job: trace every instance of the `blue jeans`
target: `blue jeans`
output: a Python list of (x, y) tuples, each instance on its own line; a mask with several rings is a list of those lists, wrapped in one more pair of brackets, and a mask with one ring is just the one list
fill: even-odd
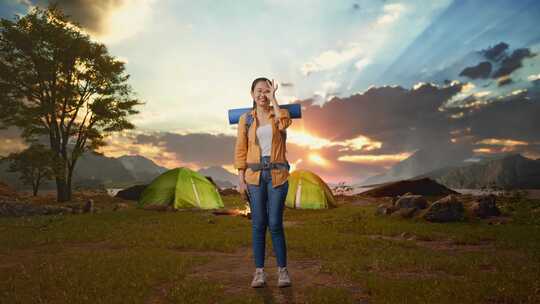
[[(271, 235), (273, 248), (277, 261), (278, 267), (286, 267), (286, 245), (283, 227), (283, 213), (289, 184), (288, 181), (274, 188), (272, 186), (272, 179), (270, 170), (261, 170), (259, 185), (253, 185), (248, 183), (247, 186), (251, 202), (250, 203), (252, 226), (253, 251), (255, 260), (255, 266), (259, 268), (264, 267), (265, 253), (266, 229), (268, 225)], [(270, 156), (261, 156), (261, 163), (270, 162)]]

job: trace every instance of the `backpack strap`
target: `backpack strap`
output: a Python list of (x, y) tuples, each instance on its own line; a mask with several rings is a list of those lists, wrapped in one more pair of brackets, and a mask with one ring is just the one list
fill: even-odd
[(248, 131), (253, 121), (253, 116), (250, 111), (249, 113), (248, 111), (248, 113), (246, 117), (246, 128)]
[[(251, 112), (248, 112), (246, 117), (246, 121), (245, 126), (246, 124), (246, 130), (250, 130), (249, 129), (253, 121), (253, 114), (252, 116)], [(282, 133), (284, 137), (285, 143), (287, 138), (287, 133), (286, 131), (282, 132)]]

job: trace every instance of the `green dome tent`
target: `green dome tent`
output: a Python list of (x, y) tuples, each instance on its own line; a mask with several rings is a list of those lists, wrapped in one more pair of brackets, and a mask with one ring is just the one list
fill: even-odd
[(307, 209), (319, 209), (335, 207), (335, 201), (332, 192), (328, 186), (319, 176), (312, 172), (307, 170), (296, 170), (288, 176), (289, 187), (286, 199), (286, 206), (290, 208)]
[(146, 187), (141, 196), (138, 202), (139, 207), (147, 205), (171, 205), (175, 208), (200, 208), (205, 209), (224, 208), (223, 202), (216, 187), (204, 176), (188, 168), (180, 167), (165, 172), (153, 180), (151, 184)]

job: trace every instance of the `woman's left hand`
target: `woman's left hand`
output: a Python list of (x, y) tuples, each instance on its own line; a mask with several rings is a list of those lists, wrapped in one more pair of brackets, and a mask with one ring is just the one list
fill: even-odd
[(277, 101), (276, 100), (275, 92), (277, 91), (278, 87), (277, 81), (275, 84), (273, 78), (272, 81), (273, 82), (267, 81), (268, 86), (270, 87), (270, 91), (266, 93), (266, 95), (267, 99), (273, 102)]

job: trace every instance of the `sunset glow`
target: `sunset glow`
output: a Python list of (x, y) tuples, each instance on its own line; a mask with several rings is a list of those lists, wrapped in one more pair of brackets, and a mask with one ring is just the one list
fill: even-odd
[(308, 156), (309, 161), (310, 161), (317, 164), (318, 165), (325, 167), (329, 166), (329, 162), (321, 156), (318, 154), (314, 153), (310, 153)]
[(501, 139), (492, 138), (488, 139), (484, 139), (476, 143), (479, 144), (491, 145), (510, 146), (515, 146), (528, 145), (528, 143), (527, 142), (514, 140), (508, 139)]
[(342, 156), (338, 158), (339, 161), (352, 162), (362, 164), (374, 164), (381, 163), (398, 162), (403, 160), (410, 156), (413, 153), (400, 153), (398, 154), (392, 154), (370, 155), (348, 155)]
[(292, 131), (288, 131), (288, 140), (293, 143), (302, 146), (308, 147), (311, 149), (318, 149), (326, 147), (337, 146), (344, 146), (339, 151), (351, 150), (354, 151), (369, 151), (382, 148), (382, 142), (375, 141), (365, 136), (360, 135), (352, 139), (348, 139), (344, 141), (331, 141), (327, 139), (314, 136), (304, 131), (299, 132), (290, 130)]

